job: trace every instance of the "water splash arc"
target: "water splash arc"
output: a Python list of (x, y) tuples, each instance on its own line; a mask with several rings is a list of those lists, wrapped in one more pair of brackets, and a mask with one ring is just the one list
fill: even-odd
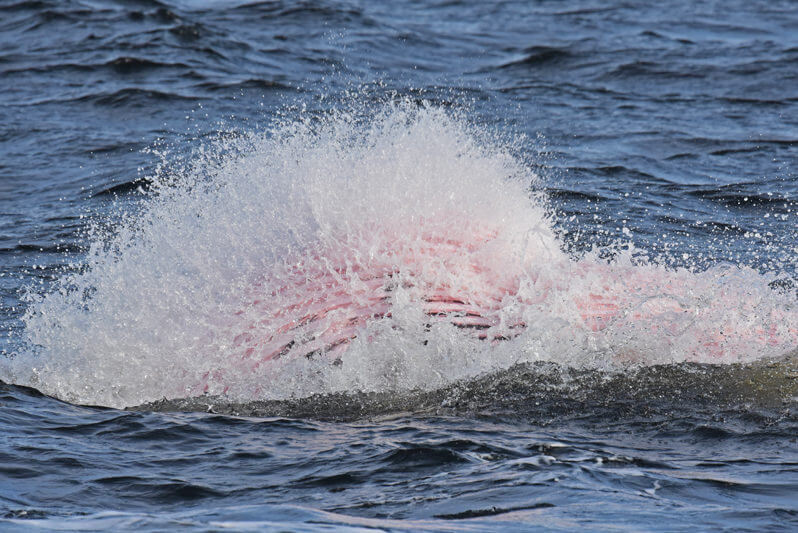
[(20, 354), (3, 370), (11, 379), (73, 402), (119, 406), (204, 394), (224, 394), (237, 400), (290, 398), (328, 392), (430, 389), (520, 363), (544, 360), (581, 368), (613, 368), (685, 361), (719, 363), (750, 361), (782, 355), (798, 345), (798, 313), (794, 296), (770, 290), (767, 277), (745, 267), (715, 267), (700, 273), (643, 263), (624, 252), (609, 264), (590, 255), (578, 260), (569, 257), (556, 235), (535, 175), (502, 144), (448, 111), (405, 103), (390, 105), (368, 118), (340, 111), (322, 119), (301, 119), (199, 150), (177, 181), (155, 176), (154, 194), (110, 236), (96, 237), (82, 272), (64, 277), (56, 291), (34, 297), (25, 320), (30, 353)]

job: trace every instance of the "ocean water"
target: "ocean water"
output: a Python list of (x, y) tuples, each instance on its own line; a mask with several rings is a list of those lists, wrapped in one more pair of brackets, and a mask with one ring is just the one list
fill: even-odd
[(0, 530), (432, 530), (778, 530), (798, 527), (798, 85), (798, 11), (791, 2), (674, 2), (666, 6), (616, 2), (419, 2), (7, 1), (0, 7)]

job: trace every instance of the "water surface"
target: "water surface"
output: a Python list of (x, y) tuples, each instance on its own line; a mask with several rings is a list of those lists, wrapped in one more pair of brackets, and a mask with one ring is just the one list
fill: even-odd
[[(69, 2), (7, 1), (0, 6), (0, 343), (6, 363), (0, 375), (0, 522), (5, 529), (196, 529), (571, 530), (575, 528), (760, 530), (795, 527), (798, 511), (794, 338), (784, 329), (784, 354), (757, 351), (755, 343), (718, 361), (679, 362), (658, 338), (634, 337), (645, 364), (616, 372), (612, 350), (533, 353), (508, 343), (478, 352), (450, 351), (457, 364), (439, 365), (429, 355), (447, 344), (444, 335), (409, 353), (412, 363), (394, 373), (325, 369), (325, 380), (308, 380), (308, 368), (282, 370), (279, 393), (161, 400), (164, 368), (200, 373), (207, 359), (190, 360), (157, 349), (161, 332), (190, 335), (169, 323), (170, 301), (200, 301), (209, 279), (221, 283), (230, 270), (187, 272), (184, 285), (167, 284), (191, 258), (215, 249), (232, 264), (254, 264), (280, 248), (273, 240), (258, 248), (232, 245), (263, 237), (252, 224), (193, 226), (202, 199), (217, 198), (206, 221), (235, 221), (234, 209), (263, 188), (242, 188), (253, 171), (215, 175), (213, 161), (234, 162), (254, 146), (244, 141), (300, 123), (335, 124), (335, 112), (357, 117), (350, 133), (366, 139), (369, 121), (394, 105), (444, 118), (430, 121), (435, 141), (478, 138), (507, 152), (533, 183), (532, 210), (549, 218), (557, 248), (575, 257), (597, 246), (596, 256), (610, 256), (628, 245), (658, 268), (724, 276), (731, 292), (709, 292), (705, 302), (750, 321), (765, 320), (762, 309), (795, 312), (798, 190), (798, 13), (790, 2), (681, 2), (661, 7), (630, 3), (403, 2), (385, 6), (364, 2)], [(144, 236), (140, 268), (125, 254), (117, 277), (106, 264), (98, 229), (138, 228)], [(69, 279), (127, 282), (79, 289), (101, 290), (87, 321), (70, 299), (43, 306), (36, 298)], [(228, 195), (192, 196), (184, 184), (228, 184)], [(152, 211), (163, 183), (188, 201)], [(266, 205), (281, 221), (301, 222), (294, 203)], [(417, 183), (456, 183), (457, 175), (419, 174)], [(483, 181), (466, 174), (458, 191), (466, 194)], [(352, 160), (373, 157), (356, 142)], [(390, 361), (385, 348), (364, 355)], [(202, 324), (186, 307), (185, 324)], [(114, 323), (126, 315), (144, 322)], [(408, 346), (419, 339), (399, 335)]]

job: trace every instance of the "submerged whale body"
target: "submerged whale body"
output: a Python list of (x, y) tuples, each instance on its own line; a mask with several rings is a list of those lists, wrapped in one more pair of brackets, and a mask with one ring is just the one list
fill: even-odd
[[(300, 262), (291, 266), (291, 273), (283, 278), (283, 285), (267, 296), (291, 295), (293, 302), (278, 309), (268, 309), (268, 297), (251, 301), (250, 306), (260, 307), (270, 315), (275, 332), (262, 342), (244, 334), (241, 340), (249, 342), (245, 355), (264, 362), (286, 356), (327, 356), (338, 362), (350, 341), (354, 340), (370, 321), (390, 319), (397, 301), (397, 293), (402, 290), (408, 299), (416, 302), (428, 329), (434, 323), (445, 323), (470, 332), (475, 338), (494, 341), (507, 338), (524, 325), (520, 320), (510, 324), (503, 323), (500, 314), (503, 300), (518, 294), (518, 279), (503, 279), (478, 259), (468, 261), (463, 259), (491, 240), (485, 237), (470, 243), (460, 240), (433, 238), (427, 235), (420, 238), (419, 245), (411, 251), (404, 250), (387, 255), (390, 259), (359, 265), (342, 258), (325, 258), (311, 266)], [(456, 270), (461, 277), (465, 273), (470, 281), (469, 286), (444, 279), (430, 280), (429, 271), (437, 269), (445, 273)]]
[[(446, 330), (451, 336), (483, 342), (486, 350), (500, 343), (517, 341), (523, 351), (523, 340), (556, 334), (563, 342), (577, 344), (589, 350), (609, 352), (612, 362), (650, 364), (669, 362), (737, 362), (786, 353), (798, 346), (798, 311), (759, 305), (734, 273), (735, 284), (722, 269), (697, 274), (686, 270), (675, 271), (656, 266), (610, 263), (588, 259), (578, 261), (541, 246), (521, 247), (496, 229), (452, 228), (437, 233), (420, 228), (375, 239), (383, 244), (366, 252), (356, 248), (322, 249), (276, 266), (275, 271), (252, 283), (242, 307), (234, 313), (247, 324), (233, 340), (235, 357), (229, 363), (237, 372), (292, 358), (321, 359), (333, 365), (342, 365), (352, 342), (370, 342), (387, 331), (402, 330), (410, 319), (418, 331)], [(201, 391), (225, 392), (226, 368), (204, 374)], [(417, 339), (420, 346), (429, 342), (423, 333)]]

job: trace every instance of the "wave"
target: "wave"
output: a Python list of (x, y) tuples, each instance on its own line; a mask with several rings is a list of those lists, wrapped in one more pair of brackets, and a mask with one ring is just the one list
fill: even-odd
[(539, 422), (555, 419), (561, 422), (571, 419), (632, 419), (638, 416), (684, 412), (694, 417), (698, 411), (735, 410), (741, 406), (763, 410), (782, 410), (798, 401), (798, 351), (777, 361), (716, 365), (690, 363), (638, 367), (622, 373), (570, 368), (551, 363), (526, 363), (431, 390), (319, 393), (308, 397), (273, 400), (235, 401), (225, 396), (206, 396), (151, 402), (129, 408), (134, 411), (176, 412), (201, 412), (234, 416), (275, 417), (346, 421), (408, 413), (442, 416), (507, 416)]
[(558, 64), (572, 57), (572, 54), (567, 50), (546, 46), (532, 46), (525, 49), (521, 52), (521, 57), (502, 64), (497, 68), (501, 69), (519, 67), (536, 67), (544, 65)]
[(598, 253), (572, 258), (553, 229), (554, 221), (537, 178), (516, 154), (513, 144), (472, 125), (454, 111), (399, 100), (380, 109), (331, 111), (327, 115), (284, 119), (266, 131), (219, 138), (149, 178), (150, 190), (137, 208), (127, 212), (112, 236), (96, 229), (83, 267), (63, 277), (52, 293), (31, 296), (25, 319), (25, 349), (0, 366), (0, 380), (31, 386), (67, 401), (121, 407), (167, 398), (218, 395), (233, 401), (273, 401), (335, 393), (434, 390), (520, 365), (548, 362), (572, 369), (613, 372), (668, 363), (739, 364), (783, 356), (798, 344), (798, 312), (795, 295), (769, 287), (775, 277), (742, 266), (722, 265), (703, 271), (670, 268), (645, 261), (630, 244), (607, 263)]
[(97, 71), (105, 69), (114, 71), (121, 74), (127, 74), (151, 70), (168, 69), (185, 70), (191, 68), (186, 63), (172, 63), (156, 61), (149, 59), (125, 56), (101, 63), (74, 63), (66, 62), (47, 64), (36, 66), (27, 65), (17, 68), (5, 70), (1, 73), (8, 75), (26, 73), (51, 73), (58, 70), (64, 70), (73, 71), (77, 73)]

